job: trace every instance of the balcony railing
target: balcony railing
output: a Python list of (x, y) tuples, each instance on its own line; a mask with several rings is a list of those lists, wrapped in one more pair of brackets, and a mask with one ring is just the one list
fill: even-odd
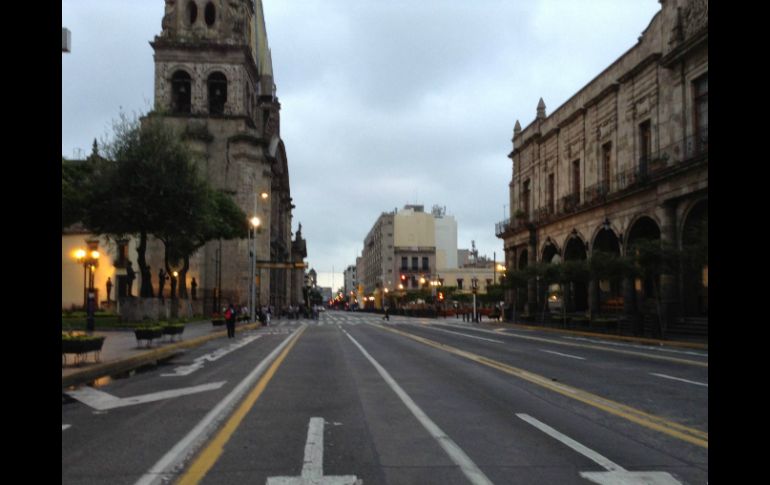
[(552, 202), (545, 206), (534, 209), (532, 220), (522, 219), (506, 219), (495, 225), (495, 233), (499, 237), (506, 233), (514, 232), (524, 229), (526, 223), (544, 224), (560, 216), (575, 212), (582, 207), (604, 202), (614, 193), (638, 186), (640, 187), (659, 176), (664, 176), (663, 172), (691, 162), (695, 162), (708, 155), (708, 126), (700, 127), (698, 134), (680, 140), (637, 160), (636, 166), (618, 173), (613, 177), (584, 188), (582, 193), (569, 194), (558, 199), (555, 210), (551, 210)]
[(610, 191), (610, 185), (609, 180), (604, 180), (596, 184), (586, 187), (583, 192), (583, 199), (585, 204), (590, 204), (607, 201), (605, 200)]
[(495, 224), (495, 233), (498, 238), (507, 232), (515, 232), (524, 229), (527, 222), (529, 222), (528, 218), (524, 217), (525, 218), (515, 218), (513, 219), (509, 218)]
[(580, 200), (578, 194), (573, 193), (560, 198), (559, 200), (558, 213), (570, 213), (576, 211), (579, 205)]

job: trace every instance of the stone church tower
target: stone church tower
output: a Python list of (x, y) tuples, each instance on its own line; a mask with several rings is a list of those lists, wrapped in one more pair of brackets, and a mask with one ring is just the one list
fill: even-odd
[[(278, 307), (298, 302), (295, 296), (301, 289), (292, 288), (293, 270), (269, 267), (267, 262), (292, 262), (291, 218), (292, 204), (285, 147), (280, 137), (280, 105), (277, 98), (261, 0), (166, 0), (161, 34), (150, 43), (154, 50), (155, 76), (155, 109), (153, 114), (183, 133), (190, 146), (198, 156), (201, 172), (213, 187), (229, 193), (249, 217), (256, 215), (261, 219), (261, 228), (256, 237), (256, 257), (262, 267), (256, 270), (258, 301), (263, 305), (270, 303)], [(191, 258), (189, 278), (196, 277), (206, 313), (229, 302), (247, 304), (251, 274), (249, 240), (211, 241)], [(163, 261), (163, 245), (156, 241), (148, 255), (154, 278)], [(157, 282), (153, 279), (153, 286), (157, 292)]]

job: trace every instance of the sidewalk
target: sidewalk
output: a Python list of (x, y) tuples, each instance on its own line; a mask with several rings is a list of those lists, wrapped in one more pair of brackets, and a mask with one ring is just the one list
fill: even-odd
[[(95, 362), (94, 353), (89, 353), (86, 361), (76, 366), (72, 354), (67, 354), (67, 364), (62, 363), (62, 388), (84, 384), (101, 377), (126, 372), (161, 360), (187, 349), (196, 347), (212, 339), (226, 338), (226, 326), (213, 326), (210, 320), (187, 323), (181, 337), (171, 341), (168, 336), (155, 340), (150, 347), (145, 347), (145, 340), (140, 347), (133, 330), (96, 330), (93, 335), (106, 337), (100, 354), (99, 362)], [(259, 323), (237, 323), (235, 332), (257, 328)]]

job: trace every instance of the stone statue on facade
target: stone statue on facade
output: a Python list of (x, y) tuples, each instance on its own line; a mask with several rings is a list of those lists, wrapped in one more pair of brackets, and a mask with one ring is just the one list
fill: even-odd
[(177, 0), (165, 0), (165, 9), (164, 16), (162, 20), (162, 31), (161, 35), (165, 37), (169, 37), (175, 35), (175, 25), (176, 21), (175, 2)]

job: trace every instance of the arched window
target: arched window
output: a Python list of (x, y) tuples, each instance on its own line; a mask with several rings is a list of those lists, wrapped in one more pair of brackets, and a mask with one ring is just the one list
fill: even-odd
[(172, 104), (171, 108), (174, 113), (191, 113), (191, 76), (185, 72), (180, 70), (175, 72), (172, 76)]
[(197, 4), (193, 1), (189, 1), (187, 7), (187, 11), (190, 24), (190, 25), (194, 24), (197, 19), (197, 15), (198, 11)]
[(220, 72), (215, 72), (210, 75), (208, 79), (208, 89), (209, 111), (210, 114), (219, 115), (224, 114), (224, 109), (227, 98), (227, 78)]
[(214, 4), (212, 2), (208, 2), (205, 8), (204, 13), (204, 18), (206, 23), (208, 27), (212, 27), (216, 19), (216, 12)]

